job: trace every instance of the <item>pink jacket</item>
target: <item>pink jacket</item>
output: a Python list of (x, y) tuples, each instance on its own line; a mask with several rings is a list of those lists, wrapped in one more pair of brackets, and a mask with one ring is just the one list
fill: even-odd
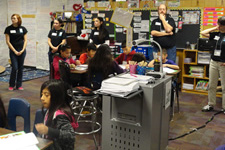
[(74, 60), (73, 61), (72, 57), (65, 60), (63, 58), (59, 56), (55, 56), (53, 60), (54, 74), (54, 79), (60, 79), (59, 66), (59, 60), (61, 60), (67, 62), (69, 64), (76, 64)]

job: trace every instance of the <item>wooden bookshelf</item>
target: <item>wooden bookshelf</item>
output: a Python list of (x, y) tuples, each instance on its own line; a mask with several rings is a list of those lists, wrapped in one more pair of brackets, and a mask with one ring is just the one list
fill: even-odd
[[(185, 50), (187, 49), (183, 50), (183, 54), (182, 71), (182, 75), (181, 84), (182, 82), (181, 90), (182, 92), (198, 94), (208, 95), (208, 91), (206, 90), (198, 90), (197, 91), (196, 86), (199, 81), (207, 81), (208, 83), (209, 79), (208, 75), (209, 73), (209, 65), (207, 64), (198, 64), (198, 50)], [(194, 76), (190, 75), (189, 70), (190, 72), (190, 66), (200, 66), (204, 68), (203, 76), (199, 77), (200, 76)], [(187, 89), (182, 86), (186, 83), (187, 84), (191, 84), (193, 85), (193, 89)], [(191, 58), (191, 62), (185, 63), (185, 58)], [(217, 97), (221, 97), (222, 96), (220, 92), (218, 92), (217, 95)], [(218, 84), (220, 84), (220, 79), (219, 82)]]

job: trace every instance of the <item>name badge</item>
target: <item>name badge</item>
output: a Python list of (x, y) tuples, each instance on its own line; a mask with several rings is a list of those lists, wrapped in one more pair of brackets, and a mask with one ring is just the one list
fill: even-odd
[(23, 33), (23, 29), (21, 28), (19, 29), (20, 33)]
[(94, 32), (94, 35), (99, 35), (99, 32)]
[(162, 22), (156, 22), (155, 25), (159, 25), (160, 27), (161, 23)]
[(10, 30), (10, 33), (16, 33), (16, 30)]
[(214, 50), (214, 56), (221, 56), (221, 50)]
[(52, 33), (52, 36), (57, 36), (57, 33)]
[(216, 36), (215, 35), (214, 40), (219, 40), (221, 38), (218, 36)]
[(61, 33), (60, 31), (59, 36), (62, 36), (62, 32)]

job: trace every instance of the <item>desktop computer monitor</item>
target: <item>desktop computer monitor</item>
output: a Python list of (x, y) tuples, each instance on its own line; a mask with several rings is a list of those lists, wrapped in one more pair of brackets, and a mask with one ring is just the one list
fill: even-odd
[(211, 51), (215, 49), (216, 44), (216, 40), (210, 40), (206, 38), (199, 38), (197, 44), (197, 46), (198, 50), (203, 51)]

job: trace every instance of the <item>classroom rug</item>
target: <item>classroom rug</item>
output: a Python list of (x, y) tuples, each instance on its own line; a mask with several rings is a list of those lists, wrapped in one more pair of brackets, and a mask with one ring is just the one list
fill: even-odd
[[(50, 74), (49, 71), (37, 69), (34, 67), (24, 67), (23, 74), (23, 81), (26, 81), (42, 77), (47, 76)], [(6, 72), (1, 73), (0, 76), (0, 81), (5, 82), (9, 82), (10, 75), (11, 71), (11, 67), (7, 67), (5, 71)]]

